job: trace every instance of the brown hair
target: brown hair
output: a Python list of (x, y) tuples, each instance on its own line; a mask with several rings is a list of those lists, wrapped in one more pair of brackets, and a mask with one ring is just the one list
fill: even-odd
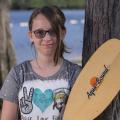
[(33, 21), (36, 17), (37, 15), (41, 14), (45, 16), (50, 23), (52, 27), (52, 28), (55, 32), (58, 40), (57, 48), (55, 52), (54, 59), (55, 64), (57, 64), (60, 57), (64, 58), (63, 57), (64, 52), (67, 52), (66, 47), (63, 41), (63, 40), (60, 39), (60, 29), (64, 30), (66, 29), (65, 27), (65, 23), (66, 19), (63, 12), (56, 6), (44, 6), (46, 7), (38, 8), (35, 9), (30, 17), (29, 22), (29, 31), (32, 31), (32, 27)]

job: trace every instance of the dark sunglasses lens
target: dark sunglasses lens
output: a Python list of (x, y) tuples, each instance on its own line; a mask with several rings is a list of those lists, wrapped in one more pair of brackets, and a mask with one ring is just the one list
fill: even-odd
[(34, 31), (34, 33), (36, 37), (36, 38), (40, 39), (45, 37), (46, 33), (48, 33), (51, 37), (55, 37), (56, 36), (56, 32), (55, 34), (54, 30), (51, 29), (46, 31), (44, 30), (38, 30)]
[(53, 37), (57, 36), (56, 35), (56, 32), (55, 34), (54, 29), (53, 31), (52, 29), (48, 31), (49, 35)]
[(35, 36), (40, 39), (40, 38), (44, 38), (46, 33), (46, 31), (42, 30), (36, 30), (38, 31), (34, 31)]

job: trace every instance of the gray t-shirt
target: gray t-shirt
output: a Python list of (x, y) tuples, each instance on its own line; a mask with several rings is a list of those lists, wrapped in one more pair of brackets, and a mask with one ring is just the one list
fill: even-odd
[(57, 71), (54, 75), (47, 77), (43, 77), (34, 72), (30, 63), (30, 61), (26, 61), (20, 64), (13, 67), (9, 73), (4, 83), (0, 92), (0, 98), (19, 104), (19, 106), (21, 114), (21, 120), (44, 120), (58, 120), (59, 117), (62, 112), (63, 107), (64, 108), (71, 89), (75, 81), (81, 70), (81, 67), (64, 59), (63, 65), (61, 67), (58, 72)]

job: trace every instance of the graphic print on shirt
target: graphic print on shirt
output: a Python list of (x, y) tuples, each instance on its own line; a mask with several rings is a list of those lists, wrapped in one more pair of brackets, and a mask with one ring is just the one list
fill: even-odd
[(43, 93), (40, 89), (36, 88), (34, 91), (33, 98), (33, 103), (41, 110), (42, 114), (46, 109), (47, 108), (52, 104), (53, 100), (53, 91), (50, 89), (46, 89)]
[[(59, 88), (61, 89), (54, 90), (54, 92), (50, 89), (45, 90), (44, 94), (40, 89), (36, 88), (35, 91), (32, 87), (30, 90), (29, 95), (27, 95), (27, 89), (25, 86), (23, 89), (23, 95), (24, 95), (20, 100), (20, 104), (21, 112), (25, 114), (28, 114), (32, 112), (33, 107), (32, 100), (33, 102), (41, 111), (42, 112), (44, 112), (47, 107), (49, 107), (49, 105), (51, 105), (54, 100), (53, 110), (54, 108), (55, 110), (55, 108), (59, 110), (60, 113), (63, 106), (64, 108), (65, 102), (65, 101), (68, 95), (66, 91), (68, 91), (68, 90), (64, 88), (65, 89)], [(33, 93), (34, 90), (34, 95)]]
[(68, 81), (64, 80), (44, 81), (39, 80), (36, 80), (32, 81), (28, 81), (24, 82), (22, 87), (20, 91), (19, 92), (19, 103), (21, 115), (21, 120), (39, 120), (44, 118), (45, 119), (53, 120), (57, 120), (59, 116), (61, 113), (62, 108), (64, 108), (69, 93), (68, 86)]
[(68, 95), (69, 91), (69, 90), (65, 88), (62, 88), (54, 90), (54, 102), (53, 109), (57, 108), (59, 111), (60, 113), (63, 107), (64, 107), (67, 100)]
[(23, 96), (20, 100), (20, 104), (21, 112), (25, 114), (27, 114), (31, 113), (33, 108), (32, 99), (34, 89), (32, 87), (30, 90), (29, 95), (27, 95), (27, 89), (25, 86), (23, 89)]

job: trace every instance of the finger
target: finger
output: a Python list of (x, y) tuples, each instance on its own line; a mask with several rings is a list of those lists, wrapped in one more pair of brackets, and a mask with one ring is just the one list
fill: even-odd
[(31, 88), (29, 94), (29, 101), (32, 101), (33, 91), (34, 93), (34, 88)]
[(28, 99), (27, 92), (27, 88), (25, 86), (23, 89), (23, 94), (26, 101)]
[(23, 107), (22, 97), (20, 100), (20, 106)]
[(23, 96), (20, 100), (20, 103), (21, 107), (24, 107), (25, 103), (25, 100)]

